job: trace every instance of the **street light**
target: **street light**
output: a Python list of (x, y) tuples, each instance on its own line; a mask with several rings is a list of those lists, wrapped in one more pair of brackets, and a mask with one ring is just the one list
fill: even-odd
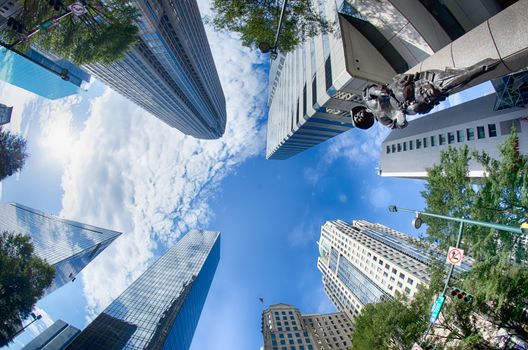
[(277, 59), (278, 54), (277, 50), (278, 42), (283, 23), (283, 19), (285, 14), (285, 10), (287, 5), (288, 0), (284, 0), (279, 21), (279, 23), (275, 38), (274, 44), (272, 46), (270, 43), (266, 42), (261, 42), (258, 46), (260, 50), (262, 53), (266, 53), (270, 52), (271, 54), (270, 58), (273, 60)]
[[(417, 229), (422, 226), (422, 221), (421, 216), (427, 216), (460, 223), (456, 244), (455, 248), (459, 248), (461, 240), (464, 224), (475, 225), (518, 234), (528, 234), (528, 222), (521, 224), (519, 228), (500, 224), (496, 224), (480, 221), (454, 217), (431, 213), (415, 210), (398, 207), (394, 205), (392, 205), (388, 208), (390, 212), (396, 212), (401, 211), (414, 213), (415, 217), (412, 222), (413, 226)], [(454, 269), (454, 264), (451, 264), (447, 278), (441, 295), (439, 298), (445, 299), (446, 294), (449, 287), (449, 283)], [(422, 338), (422, 342), (426, 338), (436, 320), (436, 318), (430, 322), (428, 327)], [(440, 302), (438, 313), (440, 312), (444, 304)], [(470, 301), (474, 298), (471, 296)]]

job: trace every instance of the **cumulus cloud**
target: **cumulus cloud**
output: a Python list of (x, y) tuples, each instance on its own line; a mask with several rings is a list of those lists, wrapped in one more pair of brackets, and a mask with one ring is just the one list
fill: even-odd
[(63, 195), (61, 215), (68, 218), (123, 232), (122, 236), (84, 270), (82, 276), (90, 317), (98, 313), (144, 271), (159, 245), (164, 250), (190, 229), (206, 228), (212, 216), (208, 201), (215, 194), (222, 179), (247, 158), (263, 153), (265, 137), (261, 119), (265, 114), (266, 86), (265, 72), (256, 68), (261, 62), (257, 54), (241, 47), (237, 36), (208, 32), (209, 40), (226, 99), (228, 120), (224, 137), (218, 140), (200, 140), (186, 136), (155, 118), (109, 89), (101, 96), (92, 101), (90, 115), (71, 150), (72, 155), (62, 179)]
[(369, 193), (368, 194), (369, 201), (374, 207), (379, 208), (386, 208), (390, 203), (392, 199), (392, 197), (389, 191), (384, 187), (380, 185), (379, 186), (372, 188), (368, 189)]
[[(54, 322), (50, 315), (43, 309), (36, 306), (35, 306), (32, 312), (36, 314), (34, 315), (41, 315), (42, 317), (40, 320), (33, 323), (27, 328), (27, 331), (31, 333), (34, 337), (38, 335), (54, 323)], [(32, 318), (29, 318), (29, 319), (24, 322), (30, 322)]]
[(9, 106), (13, 106), (11, 121), (5, 128), (16, 133), (21, 133), (22, 116), (24, 111), (28, 109), (29, 105), (40, 98), (36, 95), (13, 85), (11, 85), (0, 81), (0, 102)]

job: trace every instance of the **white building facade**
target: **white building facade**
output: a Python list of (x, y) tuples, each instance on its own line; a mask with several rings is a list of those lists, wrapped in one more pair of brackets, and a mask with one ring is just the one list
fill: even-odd
[(326, 222), (322, 227), (319, 245), (320, 255), (317, 262), (317, 267), (321, 272), (325, 292), (339, 312), (345, 312), (352, 321), (361, 311), (365, 305), (394, 297), (397, 291), (411, 298), (415, 295), (419, 284), (427, 284), (429, 280), (428, 271), (429, 257), (412, 243), (412, 238), (404, 234), (379, 224), (374, 224), (361, 220), (356, 220), (349, 223), (339, 220)]
[(395, 74), (404, 72), (498, 12), (503, 8), (499, 1), (491, 0), (442, 1), (374, 0), (347, 0), (327, 1), (315, 0), (316, 5), (329, 21), (336, 21), (335, 32), (309, 39), (292, 52), (279, 57), (271, 63), (269, 87), (269, 117), (266, 155), (268, 159), (286, 159), (352, 128), (350, 110), (360, 102), (363, 89), (371, 83), (387, 83)]
[[(383, 143), (381, 151), (379, 172), (381, 176), (391, 177), (427, 179), (427, 169), (440, 162), (440, 153), (451, 147), (461, 147), (466, 145), (471, 149), (487, 152), (492, 158), (498, 159), (500, 155), (499, 147), (509, 136), (513, 126), (518, 134), (518, 147), (520, 154), (528, 154), (528, 108), (516, 107), (495, 111), (496, 96), (492, 94), (429, 115), (425, 118), (421, 118), (410, 122), (407, 128), (392, 131)], [(485, 168), (471, 160), (469, 166), (469, 177), (481, 177), (485, 176)]]

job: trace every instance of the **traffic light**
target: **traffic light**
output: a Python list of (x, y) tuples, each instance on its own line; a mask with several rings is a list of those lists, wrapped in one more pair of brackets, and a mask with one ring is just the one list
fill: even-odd
[(11, 28), (15, 31), (19, 33), (24, 33), (25, 29), (23, 24), (15, 19), (11, 17), (10, 17), (7, 22), (7, 26)]
[(451, 296), (454, 297), (458, 298), (460, 300), (464, 300), (465, 303), (469, 303), (474, 299), (473, 295), (470, 294), (465, 291), (461, 290), (458, 288), (453, 288), (451, 292)]
[(62, 4), (60, 0), (50, 0), (48, 1), (49, 5), (53, 7), (55, 11), (59, 11), (62, 7)]

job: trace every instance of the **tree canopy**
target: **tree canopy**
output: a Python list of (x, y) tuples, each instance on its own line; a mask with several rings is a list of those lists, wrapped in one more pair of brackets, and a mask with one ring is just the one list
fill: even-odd
[(38, 257), (34, 253), (34, 248), (30, 237), (25, 235), (4, 231), (0, 233), (0, 348), (10, 342), (12, 337), (16, 332), (21, 320), (28, 317), (35, 303), (42, 295), (45, 289), (51, 285), (55, 273), (54, 268)]
[[(501, 329), (524, 340), (528, 339), (526, 306), (528, 302), (528, 275), (526, 250), (520, 236), (506, 232), (500, 232), (472, 225), (465, 225), (461, 247), (474, 258), (475, 262), (469, 272), (455, 274), (450, 283), (450, 287), (456, 287), (473, 295), (474, 299), (468, 304), (449, 295), (441, 314), (428, 341), (434, 343), (438, 348), (480, 350), (500, 348), (498, 338), (492, 335)], [(483, 152), (470, 151), (467, 147), (451, 148), (441, 154), (440, 162), (428, 170), (428, 179), (422, 195), (426, 202), (426, 211), (440, 214), (514, 226), (518, 227), (527, 217), (528, 157), (519, 154), (517, 147), (517, 133), (514, 131), (500, 148), (500, 159), (493, 159)], [(409, 349), (415, 341), (420, 339), (426, 327), (433, 299), (442, 291), (447, 266), (443, 262), (438, 266), (434, 265), (430, 271), (432, 278), (429, 288), (421, 288), (410, 303), (400, 296), (395, 300), (366, 306), (356, 322), (357, 326), (352, 339), (352, 349)], [(423, 217), (428, 226), (425, 240), (429, 242), (431, 249), (443, 249), (455, 244), (458, 228), (447, 221)], [(472, 179), (467, 176), (470, 162), (482, 165), (487, 175), (480, 179)]]
[(0, 181), (7, 177), (12, 175), (22, 168), (28, 155), (26, 152), (26, 140), (20, 136), (13, 134), (9, 131), (5, 131), (0, 128)]
[[(128, 2), (120, 0), (86, 0), (86, 7), (89, 12), (80, 16), (70, 15), (60, 20), (56, 26), (38, 33), (22, 46), (22, 50), (30, 45), (35, 45), (58, 56), (69, 60), (79, 65), (99, 62), (109, 64), (118, 60), (137, 42), (139, 30), (137, 24), (139, 13), (137, 9)], [(24, 9), (16, 18), (29, 30), (51, 18), (65, 12), (67, 8), (73, 1), (62, 1), (63, 7), (57, 12), (47, 1), (33, 0), (25, 0)], [(17, 34), (4, 28), (5, 35), (12, 40), (16, 39)]]
[[(253, 48), (264, 42), (273, 45), (278, 27), (282, 6), (282, 1), (274, 0), (213, 0), (212, 5), (213, 17), (209, 20), (217, 31), (232, 31), (240, 34), (243, 45)], [(329, 33), (333, 31), (333, 25), (321, 15), (319, 9), (314, 7), (311, 0), (289, 0), (285, 12), (281, 34), (276, 47), (283, 52), (289, 52), (306, 39), (322, 33)]]

